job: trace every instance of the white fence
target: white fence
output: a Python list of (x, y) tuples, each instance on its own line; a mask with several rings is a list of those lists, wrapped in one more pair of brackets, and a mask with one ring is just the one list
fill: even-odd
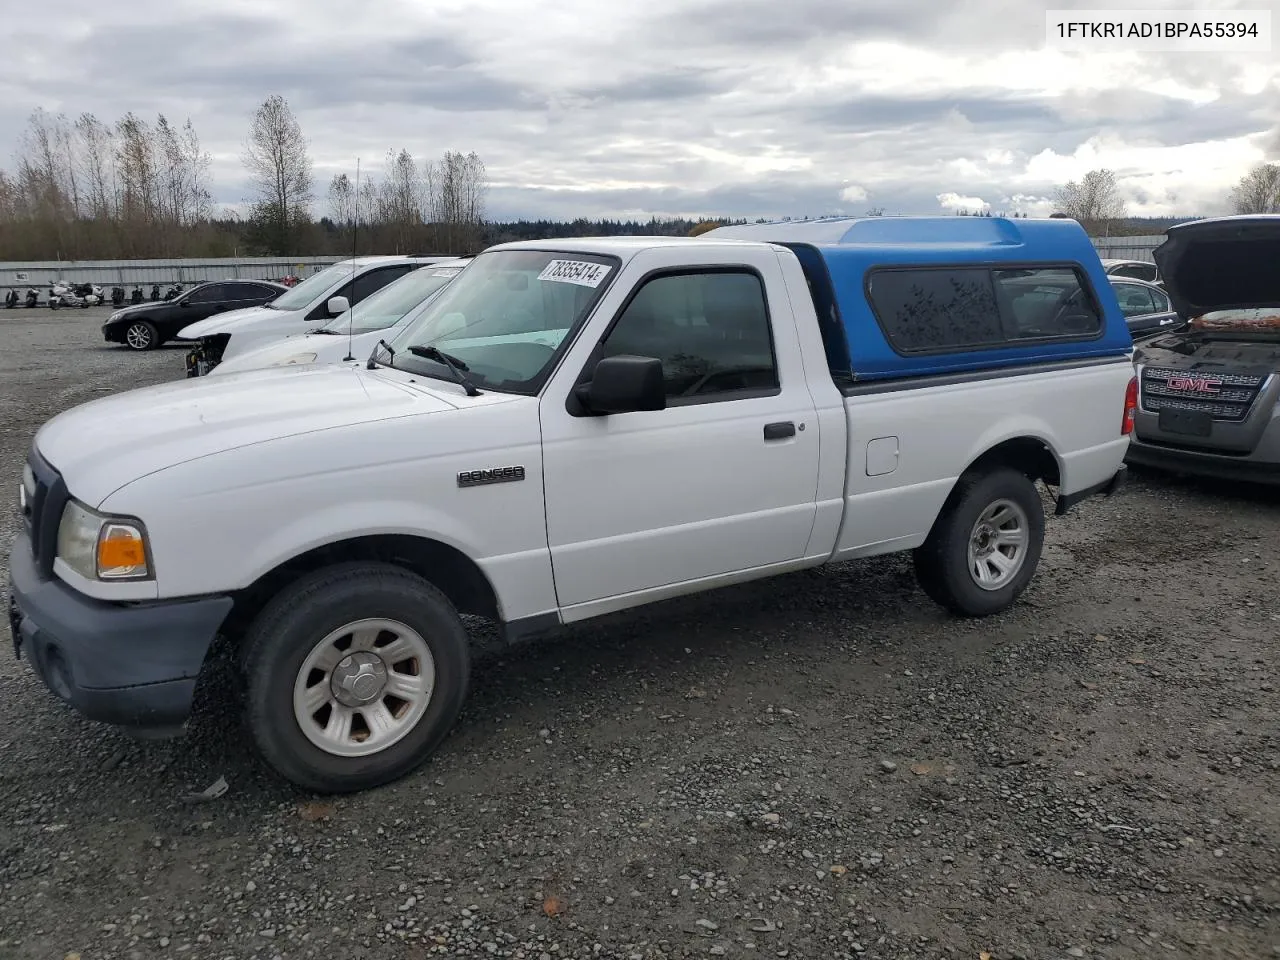
[(171, 259), (95, 261), (16, 262), (0, 263), (0, 288), (8, 287), (46, 289), (59, 279), (79, 283), (93, 283), (107, 288), (117, 285), (130, 288), (136, 285), (147, 287), (156, 284), (163, 286), (176, 282), (186, 285), (211, 280), (236, 279), (264, 279), (277, 280), (290, 275), (304, 278), (344, 257), (271, 258)]
[[(16, 262), (0, 263), (0, 289), (8, 287), (46, 289), (58, 280), (130, 288), (136, 284), (145, 287), (175, 283), (189, 284), (210, 280), (233, 279), (278, 279), (290, 275), (305, 277), (343, 258), (331, 257), (188, 259), (36, 262)], [(1152, 260), (1151, 251), (1163, 241), (1163, 235), (1095, 238), (1093, 242), (1102, 258)]]
[(1153, 263), (1152, 251), (1164, 241), (1165, 235), (1150, 235), (1140, 236), (1094, 238), (1091, 239), (1101, 258), (1139, 260)]

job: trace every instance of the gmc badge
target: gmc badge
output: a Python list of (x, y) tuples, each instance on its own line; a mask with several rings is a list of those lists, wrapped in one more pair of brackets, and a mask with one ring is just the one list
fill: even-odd
[(457, 475), (457, 483), (459, 487), (466, 487), (498, 483), (523, 481), (525, 477), (525, 468), (521, 466), (502, 467), (461, 472)]

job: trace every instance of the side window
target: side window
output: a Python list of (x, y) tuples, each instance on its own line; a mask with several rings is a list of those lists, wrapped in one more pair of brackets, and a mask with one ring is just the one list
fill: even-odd
[(1171, 300), (1162, 291), (1150, 291), (1154, 306), (1154, 312), (1172, 312)]
[(188, 300), (194, 304), (203, 304), (219, 302), (225, 298), (225, 288), (224, 284), (210, 283), (197, 288), (190, 294)]
[(979, 268), (936, 268), (932, 269), (884, 269), (871, 273), (868, 294), (871, 306), (892, 346), (902, 354), (1001, 344), (1006, 338), (989, 270)]
[(892, 348), (900, 354), (948, 352), (1015, 346), (1020, 342), (1079, 338), (1098, 334), (1103, 326), (1100, 312), (1081, 274), (1073, 266), (990, 268), (970, 267), (888, 268), (871, 271), (868, 286), (868, 300)]
[(256, 284), (246, 283), (227, 283), (222, 298), (229, 302), (260, 302), (263, 298), (263, 288)]
[(1148, 289), (1135, 284), (1121, 283), (1114, 284), (1122, 312), (1127, 317), (1143, 315), (1157, 312), (1151, 293)]
[(778, 390), (779, 380), (762, 280), (752, 272), (736, 270), (667, 274), (650, 279), (635, 295), (605, 340), (601, 357), (636, 355), (662, 359), (668, 399), (731, 399), (742, 391)]
[(338, 291), (335, 295), (345, 295), (353, 306), (376, 291), (407, 274), (413, 267), (407, 264), (371, 270), (359, 276), (343, 290)]
[[(1011, 318), (1012, 340), (1066, 339), (1097, 334), (1102, 330), (1102, 318), (1096, 303), (1079, 273), (1071, 267), (1048, 267), (1027, 269), (994, 270), (993, 274), (998, 298), (1002, 301), (1002, 311)], [(1022, 296), (1029, 286), (1034, 286), (1038, 299), (1023, 306)]]

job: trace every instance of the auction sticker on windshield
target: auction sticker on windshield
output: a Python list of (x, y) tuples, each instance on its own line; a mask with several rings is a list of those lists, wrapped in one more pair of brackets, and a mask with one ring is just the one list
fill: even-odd
[(556, 259), (550, 262), (537, 277), (538, 280), (573, 283), (593, 288), (598, 287), (612, 269), (610, 265), (587, 261), (563, 260)]

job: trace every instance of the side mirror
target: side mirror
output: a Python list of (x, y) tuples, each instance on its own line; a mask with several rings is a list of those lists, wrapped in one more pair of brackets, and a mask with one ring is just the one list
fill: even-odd
[(336, 296), (329, 299), (327, 303), (327, 309), (331, 317), (335, 317), (345, 312), (350, 309), (350, 304), (348, 298), (344, 296)]
[(185, 308), (191, 306), (189, 298), (184, 298), (177, 301), (177, 306)]
[(622, 355), (603, 359), (595, 367), (590, 381), (577, 387), (574, 396), (592, 414), (608, 414), (666, 409), (666, 396), (662, 361), (656, 358)]

